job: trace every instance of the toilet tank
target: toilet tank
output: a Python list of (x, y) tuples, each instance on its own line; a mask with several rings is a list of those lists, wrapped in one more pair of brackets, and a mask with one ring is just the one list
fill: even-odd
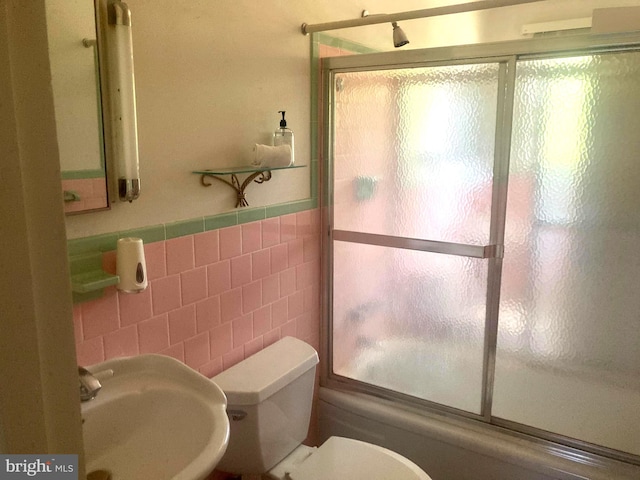
[(302, 443), (308, 432), (318, 356), (316, 351), (308, 344), (292, 337), (286, 337), (226, 370), (212, 379), (227, 395), (227, 411), (230, 421), (230, 438), (226, 452), (216, 469), (237, 474), (261, 474), (268, 471)]

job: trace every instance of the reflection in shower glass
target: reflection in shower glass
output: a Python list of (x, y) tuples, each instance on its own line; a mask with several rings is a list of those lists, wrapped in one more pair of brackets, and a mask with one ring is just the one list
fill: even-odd
[(517, 70), (514, 118), (501, 297), (493, 415), (530, 426), (631, 453), (640, 455), (640, 213), (640, 53), (614, 53), (573, 58), (520, 61)]

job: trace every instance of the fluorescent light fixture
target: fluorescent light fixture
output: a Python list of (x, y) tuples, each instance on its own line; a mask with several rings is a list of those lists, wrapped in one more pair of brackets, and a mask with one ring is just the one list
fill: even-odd
[(107, 53), (108, 59), (108, 84), (111, 109), (110, 121), (111, 139), (111, 150), (116, 171), (115, 176), (117, 180), (120, 200), (131, 202), (140, 195), (140, 185), (134, 74), (131, 25), (131, 12), (125, 2), (115, 0), (108, 3)]

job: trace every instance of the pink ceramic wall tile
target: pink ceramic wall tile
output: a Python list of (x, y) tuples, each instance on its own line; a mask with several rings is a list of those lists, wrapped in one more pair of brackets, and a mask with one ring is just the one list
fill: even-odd
[(180, 294), (180, 279), (178, 274), (157, 279), (151, 282), (150, 289), (151, 287), (152, 305), (154, 315), (158, 315), (175, 309), (179, 307), (181, 303)]
[(312, 226), (311, 211), (305, 211), (296, 213), (297, 227), (297, 237), (300, 238), (310, 236), (312, 233)]
[(284, 243), (296, 238), (296, 214), (283, 215), (285, 216), (280, 217), (280, 243)]
[(171, 345), (177, 343), (193, 336), (196, 334), (196, 314), (195, 305), (189, 305), (170, 312), (168, 316), (169, 324), (169, 337)]
[(104, 350), (103, 337), (99, 336), (83, 342), (77, 343), (76, 346), (77, 364), (83, 366), (88, 366), (105, 361)]
[(274, 328), (279, 326), (285, 323), (288, 319), (288, 299), (289, 298), (285, 297), (277, 301), (272, 304), (272, 325)]
[(192, 368), (197, 369), (208, 362), (210, 359), (210, 355), (209, 332), (204, 332), (196, 336), (188, 339), (184, 341), (185, 359), (186, 364)]
[(282, 337), (290, 336), (295, 337), (297, 329), (296, 322), (295, 320), (291, 320), (280, 327), (280, 332)]
[[(321, 230), (321, 220), (320, 209), (316, 209), (309, 212), (310, 222), (310, 226), (311, 230), (310, 232), (311, 236), (316, 236), (320, 234)], [(305, 212), (300, 212), (303, 213)]]
[(210, 331), (210, 358), (219, 357), (229, 352), (233, 349), (232, 331), (232, 327), (231, 323), (227, 323), (215, 328)]
[(303, 312), (303, 291), (296, 291), (295, 293), (287, 297), (288, 301), (288, 318), (292, 319), (302, 314)]
[(183, 272), (194, 268), (195, 264), (194, 253), (194, 240), (192, 235), (171, 239), (166, 241), (166, 251), (167, 273), (169, 275)]
[(312, 262), (308, 262), (301, 265), (297, 266), (296, 271), (297, 285), (297, 289), (300, 290), (310, 286), (319, 281), (320, 272), (319, 269), (319, 263), (314, 261)]
[(102, 258), (102, 267), (105, 272), (112, 274), (117, 274), (116, 269), (117, 271), (116, 264), (116, 251), (104, 252)]
[(279, 275), (275, 274), (262, 279), (262, 297), (263, 305), (266, 305), (272, 303), (280, 298), (280, 292)]
[(244, 359), (244, 346), (239, 346), (227, 354), (223, 355), (222, 359), (223, 363), (223, 367), (225, 370), (238, 363)]
[(166, 265), (165, 241), (161, 241), (144, 245), (145, 259), (147, 270), (147, 276), (149, 280), (153, 280), (167, 276)]
[(207, 271), (206, 267), (202, 267), (186, 271), (181, 274), (181, 293), (182, 305), (187, 305), (203, 299), (207, 297), (208, 290), (207, 287)]
[(313, 315), (309, 312), (310, 313), (305, 313), (296, 318), (296, 337), (303, 339), (313, 336), (316, 332), (316, 325), (313, 321)]
[(241, 226), (232, 226), (234, 227), (229, 227), (219, 230), (219, 237), (220, 259), (227, 259), (238, 256), (242, 253), (242, 243)]
[(114, 287), (107, 288), (103, 297), (91, 302), (81, 304), (82, 318), (82, 324), (83, 335), (85, 340), (117, 330), (119, 328), (119, 324), (117, 295)]
[(264, 347), (266, 347), (274, 343), (280, 339), (281, 338), (280, 333), (280, 329), (278, 328), (274, 328), (274, 329), (268, 332), (263, 335), (263, 343)]
[(231, 287), (234, 288), (242, 286), (252, 281), (251, 263), (251, 254), (247, 254), (231, 259)]
[(304, 295), (303, 310), (304, 312), (315, 311), (320, 311), (320, 304), (319, 283), (315, 283), (315, 284), (311, 286), (304, 289), (303, 294)]
[(279, 273), (280, 279), (280, 296), (285, 297), (295, 292), (296, 290), (296, 268), (289, 268)]
[(213, 297), (210, 297), (200, 302), (196, 303), (196, 324), (198, 333), (217, 327), (221, 323), (220, 314), (220, 299), (218, 295)]
[(201, 366), (198, 369), (201, 374), (208, 378), (211, 378), (218, 374), (222, 372), (222, 357), (220, 356), (213, 359)]
[(81, 306), (79, 305), (74, 305), (73, 310), (73, 315), (74, 333), (75, 343), (77, 344), (83, 341), (82, 325), (82, 321)]
[(184, 343), (180, 342), (158, 353), (165, 355), (175, 358), (180, 361), (184, 363)]
[(305, 262), (314, 261), (320, 259), (320, 239), (317, 237), (305, 237), (303, 240), (303, 261)]
[(277, 273), (287, 268), (288, 268), (288, 253), (287, 244), (281, 244), (271, 247), (271, 273)]
[(244, 357), (247, 358), (263, 349), (263, 338), (260, 336), (244, 344)]
[(152, 314), (151, 294), (151, 290), (148, 286), (145, 290), (139, 293), (127, 293), (119, 291), (118, 294), (118, 298), (120, 322), (121, 327), (131, 325), (146, 319), (151, 318)]
[(140, 353), (157, 353), (169, 347), (169, 333), (168, 314), (165, 314), (146, 320), (137, 324), (139, 348)]
[(195, 265), (200, 266), (211, 264), (219, 261), (219, 234), (218, 230), (214, 230), (194, 235)]
[(256, 310), (262, 306), (262, 282), (258, 280), (242, 287), (242, 310), (244, 314), (252, 312)]
[(126, 328), (122, 328), (117, 331), (104, 335), (104, 345), (105, 359), (109, 359), (119, 357), (136, 355), (139, 353), (138, 344), (138, 335), (136, 325), (132, 325)]
[(288, 244), (288, 263), (289, 267), (297, 266), (303, 263), (304, 259), (303, 238), (291, 240)]
[(242, 315), (242, 288), (236, 288), (236, 289), (225, 292), (220, 295), (220, 304), (221, 320), (223, 323), (228, 322)]
[[(318, 224), (318, 211), (301, 213), (145, 245), (145, 250), (150, 288), (138, 295), (118, 294), (114, 288), (107, 289), (103, 298), (82, 304), (74, 308), (74, 327), (79, 364), (90, 365), (114, 356), (142, 353), (163, 353), (179, 359), (208, 376), (212, 376), (276, 341), (282, 336), (290, 335), (319, 343), (320, 303), (319, 237), (313, 233)], [(108, 252), (102, 259), (108, 268), (115, 269), (115, 252)]]
[(252, 315), (248, 314), (233, 321), (232, 324), (232, 330), (233, 344), (234, 348), (238, 347), (245, 344), (253, 339), (253, 324)]
[(252, 222), (241, 226), (242, 234), (242, 253), (245, 254), (254, 252), (262, 248), (262, 227), (261, 222)]
[(207, 267), (208, 294), (211, 296), (219, 294), (231, 288), (231, 264), (229, 260), (225, 260), (211, 265)]
[(272, 329), (271, 328), (271, 305), (267, 305), (253, 312), (253, 333), (255, 337), (260, 336)]
[(262, 248), (267, 248), (276, 245), (280, 242), (280, 221), (278, 216), (274, 218), (266, 219), (261, 222), (262, 228)]
[(252, 254), (252, 279), (255, 280), (263, 278), (271, 274), (271, 264), (270, 249), (265, 249), (256, 252)]

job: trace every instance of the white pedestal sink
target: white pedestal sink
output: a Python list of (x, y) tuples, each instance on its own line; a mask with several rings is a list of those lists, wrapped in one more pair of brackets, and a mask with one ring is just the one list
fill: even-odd
[(172, 357), (150, 354), (111, 360), (89, 367), (89, 371), (101, 381), (103, 387), (95, 398), (81, 404), (87, 474), (101, 469), (110, 472), (112, 480), (203, 480), (214, 468), (226, 450), (229, 436), (229, 423), (226, 413), (226, 396), (216, 384)]

